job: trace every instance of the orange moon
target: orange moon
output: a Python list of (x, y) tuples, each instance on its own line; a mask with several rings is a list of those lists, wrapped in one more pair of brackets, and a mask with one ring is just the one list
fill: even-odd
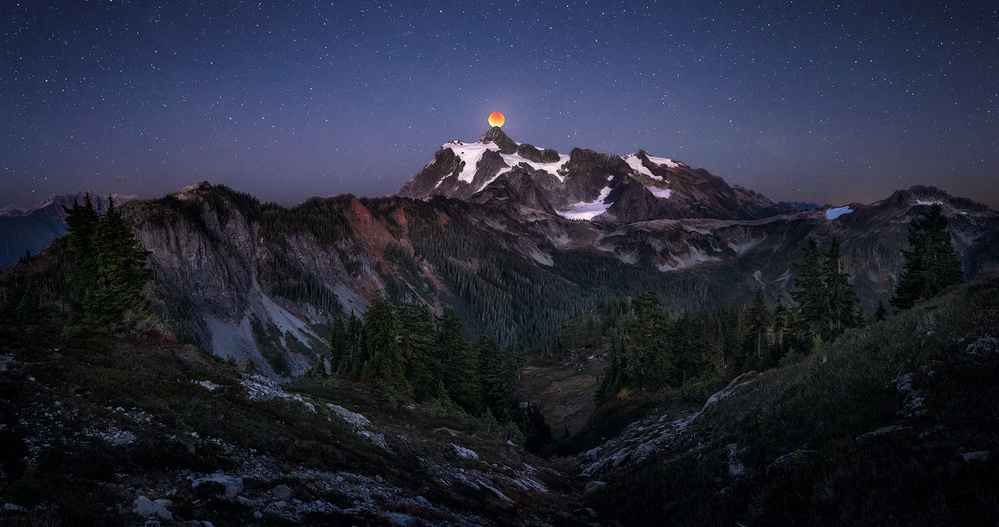
[(501, 127), (505, 122), (505, 118), (503, 114), (499, 112), (494, 112), (489, 115), (488, 120), (490, 126), (497, 127)]

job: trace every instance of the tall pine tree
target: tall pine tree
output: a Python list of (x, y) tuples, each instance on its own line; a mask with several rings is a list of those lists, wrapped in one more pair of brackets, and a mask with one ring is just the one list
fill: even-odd
[(402, 388), (406, 385), (404, 357), (398, 337), (399, 333), (399, 326), (393, 305), (382, 295), (376, 295), (364, 316), (364, 348), (367, 353), (367, 360), (363, 365), (361, 371), (361, 379), (368, 382), (383, 382), (393, 387)]
[(127, 222), (114, 206), (113, 199), (109, 198), (108, 210), (102, 215), (96, 210), (88, 192), (85, 196), (83, 205), (76, 204), (71, 208), (66, 208), (68, 229), (73, 258), (71, 280), (83, 293), (82, 316), (84, 322), (100, 328), (115, 329), (122, 327), (132, 327), (137, 321), (149, 316), (148, 300), (142, 296), (142, 288), (151, 277), (151, 273), (145, 266), (148, 252), (140, 248)]
[(906, 261), (890, 304), (899, 309), (908, 309), (918, 301), (933, 298), (947, 287), (962, 283), (964, 277), (961, 263), (953, 247), (950, 234), (947, 229), (948, 221), (943, 214), (941, 204), (934, 204), (921, 217), (910, 224), (908, 238), (910, 249), (901, 251)]

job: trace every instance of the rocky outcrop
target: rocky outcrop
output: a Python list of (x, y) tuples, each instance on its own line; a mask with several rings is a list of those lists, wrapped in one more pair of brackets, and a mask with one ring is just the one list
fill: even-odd
[(566, 211), (585, 203), (606, 204), (607, 212), (593, 217), (594, 221), (617, 224), (658, 219), (707, 218), (734, 220), (758, 219), (793, 210), (789, 204), (778, 204), (757, 193), (729, 185), (704, 169), (692, 170), (683, 163), (651, 157), (642, 149), (632, 156), (632, 163), (615, 154), (604, 154), (576, 147), (566, 157), (553, 150), (517, 143), (504, 134), (500, 128), (494, 126), (475, 143), (450, 142), (441, 148), (430, 163), (399, 190), (396, 195), (420, 199), (435, 195), (480, 202), (496, 199), (543, 211)]

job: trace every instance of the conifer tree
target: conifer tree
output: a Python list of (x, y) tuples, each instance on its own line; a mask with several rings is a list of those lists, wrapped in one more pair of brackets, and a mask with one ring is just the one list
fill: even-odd
[(850, 275), (843, 270), (840, 251), (840, 245), (837, 239), (833, 238), (830, 248), (824, 255), (825, 259), (822, 265), (822, 273), (829, 305), (829, 318), (824, 336), (828, 340), (833, 340), (842, 333), (844, 329), (856, 326), (859, 321), (856, 308), (859, 299), (853, 287), (849, 282)]
[(757, 289), (752, 302), (747, 311), (747, 340), (749, 355), (745, 369), (758, 368), (769, 366), (769, 332), (773, 317), (762, 289)]
[(382, 382), (394, 387), (404, 387), (406, 383), (404, 358), (398, 338), (399, 332), (399, 327), (392, 304), (383, 295), (377, 295), (372, 301), (364, 317), (364, 347), (367, 353), (367, 360), (361, 368), (361, 379), (368, 382)]
[(463, 325), (456, 312), (450, 308), (446, 308), (442, 315), (436, 335), (436, 347), (441, 358), (443, 383), (451, 400), (460, 407), (472, 414), (478, 414), (480, 398), (477, 377), (477, 362), (474, 348), (465, 339)]
[(791, 292), (791, 297), (798, 303), (797, 314), (795, 321), (796, 331), (803, 346), (808, 347), (813, 338), (822, 335), (824, 327), (830, 318), (828, 299), (824, 291), (825, 286), (819, 261), (820, 252), (815, 240), (810, 238), (803, 249), (804, 255), (802, 262), (793, 264), (798, 273), (793, 282), (795, 290)]
[(952, 245), (951, 235), (947, 229), (948, 220), (943, 214), (941, 205), (935, 204), (910, 224), (908, 238), (910, 249), (901, 251), (906, 261), (890, 304), (899, 309), (908, 309), (918, 301), (933, 298), (946, 288), (963, 282), (963, 272), (961, 263)]
[(502, 348), (494, 338), (482, 334), (476, 343), (476, 349), (478, 356), (478, 371), (480, 392), (483, 406), (489, 409), (495, 417), (503, 421), (510, 420), (512, 412), (517, 406), (517, 399), (514, 387), (516, 380), (516, 364), (511, 347)]
[(412, 396), (416, 401), (425, 402), (441, 396), (438, 389), (441, 379), (441, 365), (436, 352), (434, 338), (434, 318), (428, 306), (411, 303), (404, 303), (398, 309), (400, 336), (400, 343), (406, 363), (406, 376), (413, 390)]
[(63, 207), (67, 215), (65, 219), (67, 224), (73, 262), (70, 279), (73, 284), (84, 289), (84, 294), (89, 293), (95, 282), (96, 267), (92, 239), (97, 224), (100, 219), (89, 193), (84, 194), (84, 204), (74, 203), (74, 207)]
[(72, 282), (83, 290), (83, 320), (98, 327), (113, 328), (132, 325), (135, 321), (149, 315), (148, 301), (142, 296), (142, 287), (151, 277), (151, 272), (144, 267), (149, 253), (139, 247), (127, 223), (114, 206), (113, 199), (109, 198), (108, 210), (101, 216), (87, 193), (83, 205), (76, 204), (66, 210), (73, 257)]

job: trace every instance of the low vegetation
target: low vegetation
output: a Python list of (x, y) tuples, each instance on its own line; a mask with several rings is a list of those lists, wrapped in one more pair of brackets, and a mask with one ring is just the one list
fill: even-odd
[[(740, 377), (724, 399), (711, 403), (677, 427), (682, 429), (681, 439), (641, 463), (607, 468), (592, 475), (607, 485), (587, 496), (589, 504), (604, 517), (612, 517), (627, 525), (774, 525), (987, 525), (999, 516), (999, 422), (999, 390), (995, 382), (999, 368), (999, 276), (993, 275), (860, 331), (849, 331), (835, 343), (820, 346), (814, 353), (786, 367)], [(646, 426), (672, 411), (684, 414), (670, 394), (646, 404)], [(591, 430), (605, 428), (609, 436), (623, 430), (625, 423), (616, 421), (616, 411), (606, 408), (596, 416)], [(623, 451), (605, 447), (600, 457), (609, 459)], [(637, 408), (634, 400), (616, 403), (621, 410)]]
[[(0, 316), (0, 405), (0, 502), (12, 504), (0, 514), (4, 525), (134, 525), (143, 523), (139, 497), (164, 501), (173, 521), (206, 520), (216, 525), (264, 525), (410, 522), (415, 525), (437, 525), (452, 522), (508, 524), (572, 523), (573, 483), (558, 468), (512, 444), (489, 424), (437, 405), (419, 405), (389, 386), (336, 379), (301, 379), (281, 387), (153, 330), (119, 335), (78, 331), (65, 320), (27, 323)], [(279, 499), (271, 491), (282, 484), (290, 489), (290, 497)], [(239, 480), (241, 489), (228, 496), (223, 485)]]

